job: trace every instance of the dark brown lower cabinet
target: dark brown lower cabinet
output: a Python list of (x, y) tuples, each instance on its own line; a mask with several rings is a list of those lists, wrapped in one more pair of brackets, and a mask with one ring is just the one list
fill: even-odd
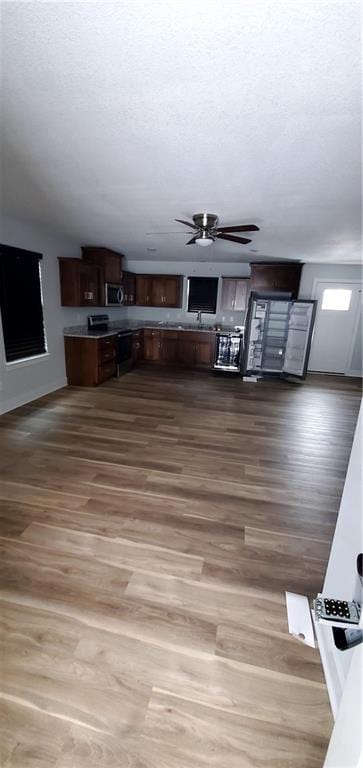
[(168, 364), (174, 364), (178, 363), (178, 333), (171, 331), (163, 331), (161, 335), (161, 362)]
[[(133, 332), (132, 349), (132, 359), (135, 366), (143, 362), (165, 365), (193, 368), (204, 368), (209, 369), (213, 366), (215, 349), (215, 333), (203, 332), (149, 329), (140, 329)], [(98, 339), (83, 337), (65, 337), (65, 353), (68, 384), (78, 386), (96, 386), (111, 377), (116, 375), (116, 335)]]
[(149, 329), (144, 329), (144, 361), (163, 364), (178, 365), (186, 367), (211, 368), (214, 362), (215, 340), (215, 334), (203, 332), (196, 332), (165, 330), (161, 331)]
[(144, 334), (143, 330), (133, 332), (132, 347), (132, 357), (133, 365), (137, 365), (143, 361), (144, 357)]
[(182, 332), (179, 337), (178, 342), (178, 353), (177, 351), (178, 362), (182, 365), (186, 367), (193, 367), (195, 364), (195, 344), (193, 340), (191, 340), (185, 332)]
[(146, 329), (144, 331), (144, 360), (151, 362), (161, 362), (161, 332), (156, 330)]
[(204, 367), (211, 368), (214, 362), (215, 346), (215, 333), (180, 331), (178, 341), (178, 359), (181, 364), (187, 367), (195, 367), (202, 368)]
[(65, 337), (65, 352), (67, 379), (69, 385), (82, 386), (96, 386), (106, 380), (116, 375), (116, 336), (111, 336), (100, 339), (96, 339), (81, 337)]
[(214, 364), (215, 348), (215, 336), (213, 333), (210, 337), (209, 334), (204, 333), (202, 337), (198, 339), (195, 343), (195, 363), (196, 367), (206, 367), (210, 368)]

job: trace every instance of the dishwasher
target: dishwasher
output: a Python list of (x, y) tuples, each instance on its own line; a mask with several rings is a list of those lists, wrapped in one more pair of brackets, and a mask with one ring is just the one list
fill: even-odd
[(243, 338), (242, 333), (234, 332), (222, 332), (216, 334), (216, 341), (215, 360), (213, 368), (218, 371), (223, 371), (233, 373), (240, 373), (242, 345)]
[(116, 357), (117, 375), (118, 377), (132, 368), (132, 331), (126, 330), (124, 331), (118, 331), (116, 338)]

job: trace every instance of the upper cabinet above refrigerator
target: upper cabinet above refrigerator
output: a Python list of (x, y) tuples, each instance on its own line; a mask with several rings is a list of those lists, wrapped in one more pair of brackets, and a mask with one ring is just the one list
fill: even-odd
[(286, 292), (290, 294), (292, 299), (296, 299), (298, 295), (302, 268), (303, 264), (296, 262), (257, 262), (251, 264), (251, 290), (260, 293), (264, 293)]

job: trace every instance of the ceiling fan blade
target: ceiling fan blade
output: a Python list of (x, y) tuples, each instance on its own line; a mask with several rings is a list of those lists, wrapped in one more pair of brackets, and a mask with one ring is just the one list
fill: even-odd
[(196, 228), (194, 224), (183, 220), (175, 219), (175, 221), (176, 221), (194, 229)]
[[(185, 234), (189, 234), (184, 230), (182, 231), (178, 231), (150, 232), (145, 233), (145, 235), (162, 235), (179, 234), (183, 234), (185, 237)], [(192, 232), (189, 233), (192, 234)]]
[(195, 244), (197, 238), (195, 237), (197, 236), (194, 237), (186, 243), (186, 245)]
[(256, 227), (258, 226), (251, 224), (253, 225), (240, 225), (221, 227), (217, 227), (217, 232), (225, 233), (230, 232), (242, 232), (259, 231), (259, 227)]
[(242, 238), (231, 235), (223, 234), (218, 234), (215, 236), (219, 239), (221, 239), (242, 244), (247, 244), (251, 242), (251, 240), (246, 238)]

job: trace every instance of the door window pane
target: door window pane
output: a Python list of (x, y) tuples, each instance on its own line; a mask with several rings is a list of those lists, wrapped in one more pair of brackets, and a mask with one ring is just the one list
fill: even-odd
[(348, 311), (349, 309), (352, 291), (348, 289), (342, 289), (325, 289), (323, 293), (322, 310)]

